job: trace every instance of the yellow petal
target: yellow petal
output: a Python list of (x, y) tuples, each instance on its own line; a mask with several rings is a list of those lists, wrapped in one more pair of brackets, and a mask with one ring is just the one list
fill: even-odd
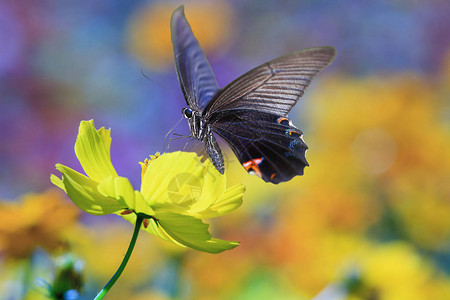
[(97, 187), (98, 187), (98, 183), (68, 167), (57, 163), (56, 167), (63, 175), (62, 180), (65, 190), (73, 202), (80, 208), (88, 213), (96, 215), (104, 215), (116, 212), (125, 209), (124, 205), (115, 200), (105, 196), (98, 192)]
[(61, 179), (56, 176), (57, 175), (51, 174), (50, 179), (53, 184), (58, 187), (64, 191), (66, 191), (65, 188), (64, 184)]
[(222, 196), (225, 191), (226, 185), (226, 176), (219, 173), (210, 161), (209, 159), (205, 162), (204, 177), (204, 184), (201, 193), (200, 198), (193, 204), (188, 212), (189, 215), (197, 216), (203, 218), (201, 214), (204, 210), (205, 211), (218, 200), (218, 198)]
[(101, 182), (98, 186), (98, 191), (105, 196), (115, 199), (125, 207), (137, 213), (143, 213), (149, 215), (154, 215), (154, 212), (148, 204), (144, 200), (140, 192), (134, 190), (131, 184), (127, 178), (123, 177), (115, 177), (111, 176)]
[[(111, 132), (111, 129), (106, 129), (103, 127), (101, 127), (98, 131), (105, 149), (107, 152), (109, 159), (110, 157), (111, 138), (110, 134)], [(95, 129), (95, 126), (94, 127)]]
[(165, 153), (148, 165), (148, 167), (142, 179), (141, 192), (146, 200), (155, 210), (164, 208), (169, 211), (172, 207), (176, 212), (180, 209), (186, 210), (199, 198), (203, 184), (203, 173), (204, 167), (195, 153), (179, 152)]
[(154, 216), (155, 215), (155, 211), (152, 208), (145, 200), (141, 193), (138, 191), (134, 191), (135, 193), (135, 211), (138, 213), (143, 213), (150, 216)]
[(243, 195), (245, 191), (245, 185), (238, 184), (230, 188), (228, 188), (222, 196), (206, 210), (199, 213), (199, 218), (211, 218), (227, 214), (237, 208), (242, 204), (243, 200)]
[(160, 225), (170, 237), (179, 243), (190, 248), (201, 251), (211, 253), (217, 253), (234, 248), (240, 244), (238, 242), (228, 241), (212, 238), (208, 231), (209, 225), (204, 223), (199, 219), (189, 216), (182, 215), (169, 212), (157, 212), (156, 216)]
[[(122, 177), (116, 177), (110, 176), (103, 180), (98, 184), (97, 189), (101, 194), (107, 197), (114, 199), (123, 205), (122, 206), (128, 209), (134, 210), (134, 191), (131, 185), (127, 179)], [(132, 205), (129, 204), (132, 203)]]
[(87, 175), (97, 183), (110, 176), (118, 176), (111, 162), (110, 155), (110, 143), (111, 145), (110, 131), (103, 128), (97, 131), (95, 128), (93, 120), (88, 121), (82, 121), (80, 124), (79, 131), (75, 145), (75, 153), (83, 168)]
[(240, 245), (240, 243), (236, 241), (231, 241), (213, 238), (212, 239), (205, 241), (201, 246), (208, 250), (200, 250), (202, 251), (210, 253), (219, 253), (223, 251), (232, 249)]
[(183, 247), (187, 247), (175, 240), (169, 235), (167, 233), (161, 225), (154, 220), (150, 218), (148, 227), (143, 229), (145, 230), (156, 235), (169, 242), (171, 242), (177, 245)]
[[(162, 226), (153, 219), (148, 219), (148, 226), (146, 227), (145, 228), (143, 224), (140, 228), (144, 230), (161, 238), (166, 241), (171, 242), (177, 245), (182, 247), (186, 247), (185, 245), (181, 244), (177, 241), (175, 240), (166, 233)], [(118, 215), (122, 217), (129, 222), (134, 225), (136, 223), (137, 215), (134, 213), (122, 215), (121, 213), (115, 213)]]

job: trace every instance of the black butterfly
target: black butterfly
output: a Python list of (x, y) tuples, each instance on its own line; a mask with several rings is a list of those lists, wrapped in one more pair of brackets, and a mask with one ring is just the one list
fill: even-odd
[(174, 12), (171, 19), (171, 33), (178, 79), (188, 107), (182, 110), (183, 115), (187, 118), (192, 136), (205, 143), (206, 151), (212, 162), (220, 173), (224, 174), (224, 163), (221, 150), (213, 134), (216, 133), (228, 142), (240, 162), (249, 173), (257, 175), (267, 182), (278, 183), (287, 181), (297, 175), (303, 175), (304, 166), (308, 166), (305, 156), (307, 147), (302, 138), (302, 132), (291, 123), (287, 116), (315, 75), (332, 62), (335, 56), (335, 49), (331, 47), (319, 47), (300, 50), (275, 59), (255, 68), (233, 81), (223, 89), (219, 89), (211, 68), (184, 15), (184, 7), (180, 6)]

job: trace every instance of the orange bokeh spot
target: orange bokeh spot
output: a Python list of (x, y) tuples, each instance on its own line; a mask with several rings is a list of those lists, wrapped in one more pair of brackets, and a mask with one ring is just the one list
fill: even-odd
[[(142, 8), (134, 14), (129, 22), (128, 37), (128, 43), (129, 51), (133, 54), (144, 64), (148, 67), (157, 71), (161, 71), (172, 67), (174, 62), (170, 30), (170, 21), (171, 15), (176, 7), (170, 3), (153, 3)], [(234, 28), (235, 21), (234, 15), (230, 6), (225, 2), (200, 2), (192, 1), (185, 4), (185, 14), (190, 24), (195, 35), (206, 54), (219, 50), (223, 50), (228, 44)]]

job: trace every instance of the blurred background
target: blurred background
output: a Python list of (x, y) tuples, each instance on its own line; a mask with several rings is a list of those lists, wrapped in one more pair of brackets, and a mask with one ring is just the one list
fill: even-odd
[[(184, 101), (175, 73), (169, 27), (170, 15), (177, 6), (184, 3), (186, 15), (209, 60), (221, 87), (253, 67), (286, 53), (308, 47), (330, 45), (337, 49), (337, 59), (319, 75), (290, 114), (294, 124), (300, 128), (309, 147), (305, 175), (275, 186), (247, 174), (225, 144), (224, 148), (229, 184), (244, 183), (248, 188), (242, 207), (229, 215), (215, 220), (212, 228), (216, 236), (242, 242), (238, 248), (216, 255), (181, 249), (142, 232), (125, 272), (108, 295), (108, 299), (368, 299), (450, 299), (450, 17), (450, 2), (442, 0), (312, 1), (46, 1), (22, 1), (0, 2), (0, 294), (2, 299), (45, 299), (49, 288), (61, 299), (92, 299), (118, 268), (134, 228), (117, 216), (94, 217), (83, 213), (62, 193), (53, 188), (49, 179), (56, 163), (62, 163), (81, 171), (73, 150), (80, 120), (94, 119), (97, 127), (112, 128), (112, 160), (120, 175), (128, 177), (137, 187), (140, 181), (140, 161), (163, 148), (164, 136), (180, 118)], [(187, 124), (183, 121), (174, 132), (188, 133)], [(169, 151), (182, 149), (183, 143), (173, 143)]]

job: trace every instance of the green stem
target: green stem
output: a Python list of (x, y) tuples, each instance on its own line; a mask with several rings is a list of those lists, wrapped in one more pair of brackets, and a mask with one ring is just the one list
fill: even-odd
[(118, 269), (114, 275), (106, 285), (97, 295), (94, 299), (94, 300), (98, 300), (102, 299), (105, 295), (115, 283), (122, 273), (130, 257), (136, 243), (137, 237), (138, 236), (141, 225), (144, 219), (144, 217), (137, 215), (134, 232), (127, 251), (123, 260), (121, 264)]

